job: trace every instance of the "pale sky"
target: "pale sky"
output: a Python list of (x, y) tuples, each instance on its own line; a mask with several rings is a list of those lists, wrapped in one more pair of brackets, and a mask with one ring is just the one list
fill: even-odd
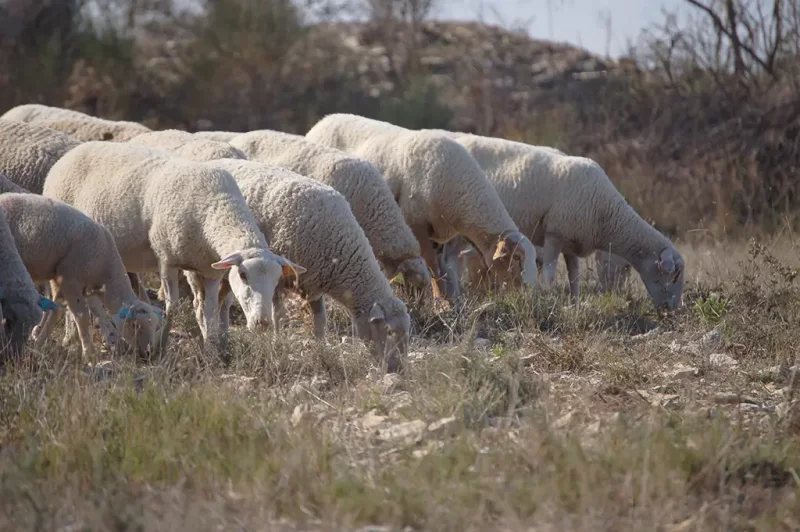
[[(611, 20), (611, 41), (609, 47), (612, 58), (627, 50), (627, 39), (635, 40), (643, 28), (663, 20), (662, 7), (675, 12), (680, 6), (681, 12), (685, 12), (686, 0), (439, 0), (441, 3), (432, 18), (452, 20), (479, 19), (506, 27), (524, 26), (532, 37), (567, 42), (580, 45), (592, 52), (602, 55), (606, 53), (607, 30), (600, 20), (602, 12), (609, 13)], [(552, 4), (552, 28), (548, 14), (548, 3)]]

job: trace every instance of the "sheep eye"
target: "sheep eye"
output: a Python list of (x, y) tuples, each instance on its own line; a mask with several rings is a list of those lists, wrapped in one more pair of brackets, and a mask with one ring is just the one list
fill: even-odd
[(246, 283), (247, 281), (247, 276), (245, 272), (241, 270), (239, 272), (239, 276), (242, 281)]

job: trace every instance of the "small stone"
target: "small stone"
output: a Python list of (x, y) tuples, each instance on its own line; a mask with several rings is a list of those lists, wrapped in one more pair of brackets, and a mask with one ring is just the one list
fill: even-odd
[(559, 418), (553, 423), (553, 428), (557, 429), (561, 429), (566, 427), (571, 421), (573, 416), (573, 412), (571, 411), (563, 415)]
[(747, 403), (757, 405), (761, 404), (758, 400), (747, 396), (743, 396), (739, 394), (733, 393), (718, 393), (712, 396), (712, 401), (717, 404), (732, 404)]
[(431, 423), (427, 427), (428, 432), (434, 433), (441, 432), (441, 433), (449, 431), (453, 429), (456, 422), (456, 417), (450, 416)]
[(709, 362), (712, 366), (732, 368), (738, 365), (738, 361), (729, 355), (722, 353), (717, 353), (709, 355)]
[(723, 339), (721, 331), (716, 330), (712, 330), (704, 335), (701, 341), (704, 347), (711, 349), (722, 347), (723, 343)]
[(476, 347), (483, 348), (487, 348), (491, 346), (493, 342), (489, 339), (485, 338), (476, 338), (474, 342)]
[(381, 383), (381, 387), (384, 393), (389, 393), (395, 390), (402, 382), (402, 378), (398, 374), (394, 373), (388, 373), (382, 376)]
[(629, 342), (633, 344), (637, 344), (645, 342), (653, 338), (661, 333), (661, 327), (656, 327), (651, 330), (644, 333), (635, 335), (630, 337)]
[(374, 429), (386, 421), (387, 417), (376, 414), (375, 410), (370, 410), (367, 414), (358, 420), (358, 422), (364, 430), (370, 430)]
[(427, 427), (425, 422), (421, 420), (415, 420), (407, 422), (401, 423), (387, 427), (378, 431), (377, 437), (384, 441), (391, 441), (394, 443), (402, 443), (408, 445), (416, 443), (422, 440), (422, 436)]
[(687, 366), (683, 364), (676, 364), (670, 371), (665, 374), (669, 377), (679, 379), (689, 378), (693, 377), (698, 376), (699, 372), (698, 368)]

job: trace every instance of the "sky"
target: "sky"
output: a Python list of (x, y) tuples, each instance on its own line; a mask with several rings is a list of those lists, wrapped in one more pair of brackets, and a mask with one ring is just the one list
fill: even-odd
[[(606, 55), (607, 51), (614, 58), (627, 51), (627, 39), (635, 40), (644, 27), (663, 21), (662, 8), (675, 11), (685, 12), (686, 0), (440, 0), (440, 5), (433, 14), (433, 18), (452, 20), (481, 20), (507, 27), (524, 27), (532, 37), (567, 42), (581, 46), (596, 54)], [(603, 14), (610, 15), (611, 25), (611, 40), (607, 43), (608, 30), (601, 19)], [(548, 16), (548, 4), (552, 4), (552, 16)]]

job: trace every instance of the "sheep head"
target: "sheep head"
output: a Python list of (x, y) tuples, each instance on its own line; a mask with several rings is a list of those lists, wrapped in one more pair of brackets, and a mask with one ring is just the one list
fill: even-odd
[(382, 364), (386, 363), (389, 372), (398, 372), (402, 370), (404, 360), (407, 355), (410, 332), (410, 319), (404, 303), (395, 297), (384, 303), (374, 303), (368, 312), (363, 312), (355, 316), (354, 321), (357, 335), (369, 344), (370, 351), (374, 358)]
[(254, 248), (235, 252), (211, 265), (216, 270), (228, 270), (228, 281), (232, 291), (242, 307), (246, 318), (248, 329), (253, 330), (270, 327), (272, 323), (272, 302), (276, 287), (281, 280), (287, 278), (298, 278), (300, 274), (306, 273), (306, 269), (266, 249)]
[(538, 287), (538, 269), (536, 263), (536, 253), (535, 248), (528, 238), (517, 231), (511, 231), (503, 234), (498, 241), (492, 260), (490, 268), (500, 279), (508, 279), (521, 280), (523, 284), (533, 287)]
[(657, 257), (646, 257), (638, 270), (648, 292), (657, 308), (664, 308), (671, 310), (682, 307), (682, 296), (684, 285), (684, 276), (685, 266), (683, 257), (671, 246), (662, 250)]
[(137, 300), (131, 304), (122, 307), (113, 320), (116, 330), (122, 332), (122, 337), (127, 344), (137, 349), (140, 355), (145, 356), (155, 354), (158, 338), (158, 334), (163, 317), (161, 310), (140, 300)]

